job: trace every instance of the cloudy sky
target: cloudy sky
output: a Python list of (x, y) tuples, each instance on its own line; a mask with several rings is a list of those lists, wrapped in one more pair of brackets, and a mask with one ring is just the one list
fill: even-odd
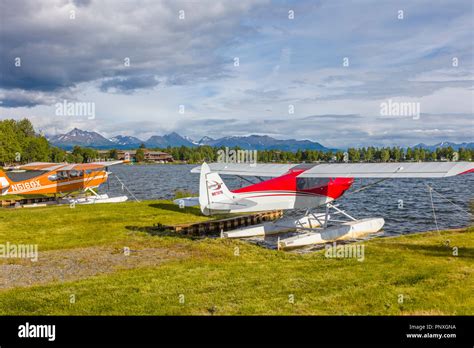
[[(137, 136), (143, 139), (173, 131), (197, 139), (207, 135), (215, 138), (232, 135), (267, 134), (276, 138), (310, 139), (331, 147), (370, 145), (411, 145), (422, 142), (432, 144), (442, 141), (474, 141), (474, 52), (473, 1), (346, 1), (194, 0), (190, 1), (58, 0), (44, 1), (0, 0), (0, 119), (29, 117), (37, 129), (50, 136), (77, 128), (98, 132), (109, 137), (119, 134)], [(393, 103), (419, 103), (420, 116), (381, 115), (381, 105), (389, 100)], [(56, 105), (64, 102), (94, 105), (96, 116), (60, 114)]]

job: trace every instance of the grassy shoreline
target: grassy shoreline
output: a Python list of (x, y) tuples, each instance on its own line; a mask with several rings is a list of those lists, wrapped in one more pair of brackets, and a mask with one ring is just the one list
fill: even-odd
[[(152, 234), (145, 229), (155, 223), (180, 223), (206, 220), (196, 208), (181, 210), (166, 200), (108, 205), (38, 208), (0, 211), (0, 240), (12, 243), (38, 244), (40, 255), (36, 264), (26, 260), (0, 259), (1, 274), (13, 274), (13, 267), (21, 274), (49, 274), (68, 265), (72, 270), (66, 279), (52, 279), (43, 285), (33, 281), (26, 286), (10, 286), (0, 290), (0, 315), (259, 315), (474, 315), (474, 302), (472, 291), (474, 284), (474, 227), (469, 228), (374, 239), (359, 243), (365, 246), (365, 259), (361, 262), (353, 258), (330, 259), (325, 257), (324, 250), (303, 255), (266, 249), (243, 241), (220, 239), (193, 239), (180, 236)], [(129, 256), (122, 255), (125, 246), (133, 250)], [(80, 275), (81, 271), (94, 266), (92, 272)], [(72, 293), (76, 303), (69, 303)], [(457, 256), (453, 255), (453, 247), (457, 247)]]

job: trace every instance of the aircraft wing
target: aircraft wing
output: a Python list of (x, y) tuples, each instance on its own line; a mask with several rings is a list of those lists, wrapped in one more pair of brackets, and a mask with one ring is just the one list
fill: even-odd
[(58, 163), (38, 162), (34, 162), (26, 164), (15, 166), (6, 167), (3, 169), (10, 170), (21, 170), (30, 171), (28, 170), (35, 171), (48, 171), (55, 170), (61, 167), (67, 165), (64, 163)]
[(69, 170), (76, 170), (97, 169), (114, 165), (122, 163), (128, 163), (129, 161), (118, 160), (116, 161), (112, 161), (96, 162), (77, 164), (57, 163), (39, 162), (35, 162), (17, 166), (7, 167), (4, 169), (9, 170), (29, 170), (36, 171), (34, 170), (43, 171), (51, 171), (59, 169), (66, 171)]
[(127, 160), (117, 160), (115, 161), (109, 161), (95, 162), (87, 163), (87, 164), (103, 166), (104, 167), (106, 167), (119, 164), (125, 163), (129, 163), (131, 161)]
[(130, 161), (118, 160), (116, 161), (112, 161), (94, 162), (78, 164), (70, 164), (63, 167), (62, 170), (85, 170), (100, 169), (106, 167), (123, 163), (127, 163)]
[(470, 172), (474, 172), (474, 162), (419, 162), (417, 163), (406, 162), (402, 163), (332, 163), (318, 164), (297, 176), (300, 177), (312, 177), (325, 178), (338, 177), (361, 178), (438, 178), (447, 177)]
[[(452, 176), (469, 172), (474, 172), (474, 162), (405, 162), (401, 163), (318, 163), (296, 164), (284, 164), (258, 163), (254, 164), (234, 163), (212, 163), (208, 164), (212, 172), (223, 174), (242, 176), (250, 176), (277, 177), (285, 174), (291, 170), (302, 169), (306, 170), (297, 177), (318, 177), (322, 178), (326, 177), (331, 178), (339, 177), (362, 178), (432, 178)], [(201, 167), (195, 167), (190, 171), (194, 173), (200, 173)]]
[[(209, 166), (212, 172), (216, 172), (220, 174), (224, 174), (242, 176), (252, 176), (273, 177), (277, 177), (287, 173), (290, 169), (299, 166), (296, 164), (285, 164), (257, 163), (253, 164), (237, 163), (208, 163)], [(191, 172), (194, 173), (200, 173), (201, 169), (200, 166), (192, 169)]]

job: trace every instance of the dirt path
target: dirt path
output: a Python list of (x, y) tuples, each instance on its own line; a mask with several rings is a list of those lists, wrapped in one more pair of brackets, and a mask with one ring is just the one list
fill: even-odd
[(111, 247), (89, 247), (64, 250), (56, 250), (41, 252), (38, 261), (34, 262), (28, 259), (11, 259), (8, 264), (4, 259), (0, 264), (0, 290), (26, 286), (41, 285), (61, 281), (70, 281), (82, 279), (101, 274), (109, 274), (119, 270), (151, 266), (155, 266), (163, 262), (185, 258), (191, 255), (184, 250), (171, 250), (167, 248), (147, 248), (130, 251), (128, 257), (123, 250)]

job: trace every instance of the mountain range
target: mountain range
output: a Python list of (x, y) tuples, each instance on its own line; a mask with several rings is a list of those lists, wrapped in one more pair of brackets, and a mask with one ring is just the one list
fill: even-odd
[[(310, 150), (331, 151), (337, 151), (337, 149), (327, 148), (319, 143), (308, 140), (302, 140), (288, 139), (284, 140), (276, 139), (266, 135), (232, 136), (215, 139), (205, 136), (198, 141), (192, 139), (174, 132), (163, 136), (155, 135), (146, 140), (142, 140), (136, 137), (130, 136), (118, 135), (109, 139), (96, 132), (90, 131), (85, 131), (75, 128), (67, 133), (54, 136), (47, 139), (54, 145), (69, 150), (76, 146), (88, 147), (98, 149), (131, 149), (136, 148), (143, 144), (148, 148), (161, 148), (182, 146), (191, 147), (206, 145), (217, 147), (239, 147), (243, 149), (256, 150), (269, 150), (276, 149), (284, 151)], [(434, 145), (418, 144), (412, 147), (423, 148), (432, 151), (439, 147), (451, 147), (455, 150), (461, 148), (474, 148), (474, 142), (465, 142), (460, 144), (449, 142), (442, 142)]]
[(451, 146), (455, 151), (459, 150), (459, 148), (469, 149), (473, 149), (474, 147), (474, 142), (468, 142), (470, 143), (465, 142), (457, 144), (458, 143), (446, 142), (442, 142), (434, 145), (428, 145), (421, 143), (414, 146), (412, 147), (415, 148), (421, 148), (432, 151), (436, 150), (436, 148), (446, 148)]
[(319, 143), (307, 140), (297, 140), (293, 139), (283, 140), (275, 139), (269, 136), (264, 135), (236, 136), (213, 139), (206, 136), (198, 141), (182, 136), (175, 132), (163, 136), (155, 135), (146, 140), (142, 140), (132, 136), (128, 136), (118, 135), (108, 139), (96, 132), (85, 131), (75, 128), (69, 132), (51, 137), (47, 139), (55, 146), (70, 150), (76, 145), (86, 147), (101, 149), (129, 149), (136, 148), (143, 144), (148, 148), (161, 148), (182, 146), (191, 147), (206, 145), (217, 147), (225, 146), (230, 147), (239, 147), (243, 149), (260, 150), (269, 149), (277, 149), (285, 151), (293, 151), (309, 149), (325, 151), (336, 150), (327, 148)]

